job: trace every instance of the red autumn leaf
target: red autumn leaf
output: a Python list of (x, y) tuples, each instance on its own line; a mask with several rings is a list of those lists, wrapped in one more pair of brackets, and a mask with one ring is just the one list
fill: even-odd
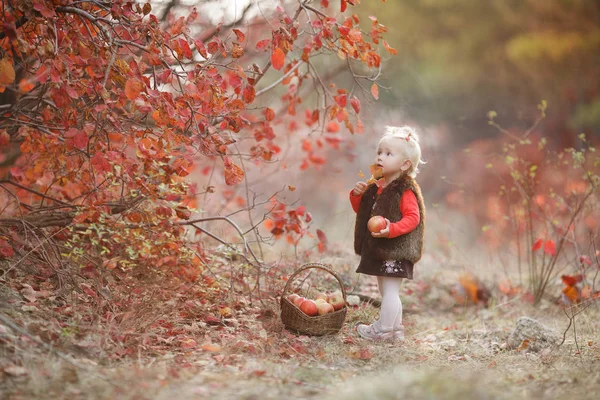
[(88, 138), (87, 134), (83, 131), (79, 131), (73, 138), (73, 143), (75, 147), (81, 150), (85, 149), (87, 146), (88, 142)]
[(181, 50), (182, 54), (185, 58), (192, 59), (192, 51), (187, 40), (181, 37), (178, 41), (179, 46)]
[(372, 87), (371, 85), (371, 93), (376, 100), (379, 98), (379, 91), (378, 87), (376, 83), (373, 83)]
[(589, 256), (585, 255), (581, 255), (583, 256), (580, 256), (579, 261), (582, 265), (584, 264), (588, 265), (592, 265), (592, 262)]
[(194, 43), (196, 47), (197, 50), (202, 57), (206, 59), (208, 58), (208, 53), (205, 46), (203, 42), (199, 40), (195, 40)]
[(38, 11), (39, 11), (42, 16), (48, 18), (52, 18), (56, 16), (55, 10), (52, 8), (50, 9), (46, 7), (45, 1), (37, 1), (39, 2), (34, 2), (33, 8)]
[(0, 133), (0, 146), (5, 147), (3, 146), (7, 146), (10, 142), (10, 136), (6, 131), (2, 131), (4, 132)]
[(562, 274), (561, 279), (565, 285), (570, 286), (574, 286), (578, 283), (582, 281), (583, 277), (582, 275), (571, 276), (569, 275), (563, 275)]
[(6, 258), (8, 258), (14, 256), (14, 250), (12, 246), (4, 239), (0, 237), (0, 255)]
[(248, 104), (252, 103), (254, 101), (256, 94), (254, 86), (250, 85), (246, 85), (244, 88), (242, 95), (242, 98), (245, 103)]
[(544, 244), (544, 252), (549, 255), (552, 256), (556, 255), (556, 251), (555, 244), (553, 240), (547, 240)]
[(265, 118), (267, 121), (271, 121), (275, 118), (275, 114), (273, 110), (272, 109), (267, 107), (264, 112)]
[(285, 55), (282, 49), (278, 47), (276, 47), (273, 51), (271, 55), (271, 62), (273, 66), (276, 70), (278, 70), (282, 69), (285, 64)]
[(325, 233), (319, 229), (316, 230), (317, 236), (319, 241), (325, 245), (327, 245), (327, 238)]
[(344, 12), (346, 10), (347, 6), (347, 0), (341, 0), (341, 12)]
[(347, 95), (345, 94), (341, 94), (339, 95), (334, 97), (335, 100), (337, 104), (341, 107), (345, 107), (347, 103)]
[(241, 30), (237, 29), (233, 29), (233, 31), (236, 35), (238, 43), (239, 42), (244, 42), (245, 40), (245, 35)]
[(225, 169), (224, 170), (225, 179), (225, 183), (230, 186), (236, 185), (242, 182), (244, 178), (244, 173), (242, 169), (231, 161), (230, 157), (225, 157), (224, 162)]
[(302, 142), (302, 150), (306, 152), (311, 152), (312, 150), (312, 144), (309, 140), (305, 139)]
[(334, 121), (330, 121), (332, 122), (329, 122), (326, 128), (326, 131), (329, 133), (334, 133), (339, 132), (339, 130), (340, 128), (338, 123)]
[(362, 34), (359, 29), (353, 28), (348, 32), (348, 39), (356, 43), (356, 42), (360, 42), (362, 39)]
[(256, 50), (263, 51), (264, 51), (268, 50), (269, 44), (270, 46), (271, 40), (269, 39), (265, 39), (260, 41), (256, 44)]
[(350, 101), (350, 103), (354, 110), (357, 114), (360, 113), (360, 102), (358, 98), (355, 97), (357, 96), (353, 96), (353, 97)]
[(535, 241), (532, 247), (532, 251), (534, 252), (538, 250), (542, 247), (543, 243), (543, 240), (541, 239), (539, 239)]
[(133, 79), (128, 79), (126, 82), (125, 89), (125, 93), (126, 97), (130, 100), (133, 100), (137, 98), (141, 91), (142, 91), (143, 87), (142, 83), (139, 80), (131, 78)]

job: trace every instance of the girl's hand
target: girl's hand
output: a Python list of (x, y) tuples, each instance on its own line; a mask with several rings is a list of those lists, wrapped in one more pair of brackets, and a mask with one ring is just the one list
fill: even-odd
[(360, 181), (356, 183), (354, 188), (353, 190), (353, 194), (357, 196), (362, 195), (366, 190), (368, 186), (365, 182), (362, 182)]
[(375, 238), (388, 238), (389, 236), (390, 221), (386, 218), (384, 218), (387, 226), (378, 232), (372, 232), (371, 235)]

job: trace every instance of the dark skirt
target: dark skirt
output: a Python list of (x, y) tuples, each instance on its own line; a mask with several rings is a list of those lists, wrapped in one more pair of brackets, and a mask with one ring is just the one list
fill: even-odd
[(361, 260), (356, 272), (376, 276), (391, 277), (404, 278), (412, 280), (413, 278), (413, 263), (407, 260), (387, 260), (383, 261), (381, 260), (369, 259), (365, 257), (361, 257)]

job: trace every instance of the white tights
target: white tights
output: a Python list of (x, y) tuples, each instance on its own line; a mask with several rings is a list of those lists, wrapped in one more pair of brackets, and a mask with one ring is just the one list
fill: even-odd
[(380, 317), (381, 325), (383, 329), (398, 328), (402, 325), (402, 304), (399, 296), (399, 292), (402, 281), (402, 278), (388, 277), (377, 277), (378, 281), (378, 286), (382, 299)]

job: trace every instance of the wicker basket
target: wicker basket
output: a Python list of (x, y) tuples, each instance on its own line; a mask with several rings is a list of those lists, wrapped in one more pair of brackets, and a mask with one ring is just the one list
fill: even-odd
[(340, 286), (344, 301), (346, 303), (346, 294), (342, 283), (340, 279), (328, 266), (318, 263), (310, 263), (302, 265), (297, 271), (296, 270), (288, 280), (283, 291), (280, 301), (282, 322), (287, 329), (293, 332), (302, 334), (318, 336), (322, 335), (335, 334), (340, 330), (345, 320), (347, 309), (345, 306), (339, 310), (319, 316), (309, 316), (305, 314), (291, 302), (287, 298), (287, 293), (289, 285), (300, 272), (310, 269), (321, 269), (333, 275), (337, 280)]

